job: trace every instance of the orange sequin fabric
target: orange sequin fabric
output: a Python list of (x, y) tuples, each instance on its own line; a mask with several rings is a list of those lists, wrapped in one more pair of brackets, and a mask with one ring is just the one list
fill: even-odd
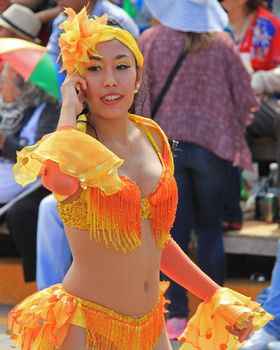
[[(67, 226), (82, 229), (86, 229), (90, 231), (91, 238), (98, 242), (103, 242), (107, 245), (111, 245), (116, 249), (125, 252), (131, 251), (141, 245), (141, 219), (150, 219), (153, 233), (157, 245), (162, 248), (166, 245), (170, 238), (169, 233), (174, 221), (178, 198), (176, 181), (173, 175), (174, 170), (173, 165), (173, 160), (167, 139), (157, 124), (151, 120), (132, 115), (130, 115), (130, 119), (143, 126), (151, 143), (152, 143), (163, 165), (163, 172), (158, 184), (152, 193), (145, 198), (141, 198), (140, 190), (135, 182), (124, 176), (119, 176), (125, 186), (117, 192), (108, 196), (99, 187), (88, 187), (84, 189), (79, 199), (68, 204), (62, 202), (58, 202), (58, 210), (63, 221)], [(152, 128), (160, 133), (164, 140), (164, 149), (162, 155), (150, 132), (150, 128)]]

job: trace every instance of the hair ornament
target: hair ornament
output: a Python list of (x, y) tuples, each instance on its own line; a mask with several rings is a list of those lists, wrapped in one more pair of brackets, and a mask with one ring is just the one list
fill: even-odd
[(134, 55), (138, 66), (143, 66), (143, 56), (133, 36), (127, 31), (120, 28), (107, 25), (108, 19), (107, 13), (100, 17), (89, 18), (85, 6), (77, 15), (74, 10), (70, 8), (65, 9), (65, 12), (68, 17), (59, 27), (64, 31), (60, 37), (59, 42), (63, 64), (61, 71), (66, 70), (68, 75), (74, 72), (82, 75), (90, 62), (90, 57), (97, 54), (96, 45), (101, 42), (110, 41), (115, 39), (119, 41), (130, 49)]

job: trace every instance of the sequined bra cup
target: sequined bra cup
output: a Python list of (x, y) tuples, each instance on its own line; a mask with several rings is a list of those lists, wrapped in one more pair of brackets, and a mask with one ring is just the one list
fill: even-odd
[[(153, 234), (157, 244), (161, 249), (165, 246), (169, 239), (170, 235), (169, 233), (174, 221), (177, 204), (177, 188), (175, 180), (173, 176), (173, 160), (167, 140), (157, 124), (145, 118), (136, 117), (130, 115), (130, 118), (143, 127), (148, 137), (159, 157), (163, 166), (163, 172), (158, 184), (154, 190), (149, 196), (142, 198), (138, 187), (133, 181), (126, 177), (120, 176), (121, 180), (125, 183), (125, 187), (115, 194), (107, 196), (98, 188), (90, 188), (84, 189), (79, 199), (68, 204), (58, 203), (58, 210), (65, 225), (76, 228), (89, 230), (92, 238), (98, 242), (102, 241), (107, 245), (112, 244), (115, 249), (120, 249), (125, 252), (133, 250), (141, 245), (141, 219), (150, 219)], [(162, 155), (151, 134), (149, 128), (156, 128), (164, 138), (164, 149)]]

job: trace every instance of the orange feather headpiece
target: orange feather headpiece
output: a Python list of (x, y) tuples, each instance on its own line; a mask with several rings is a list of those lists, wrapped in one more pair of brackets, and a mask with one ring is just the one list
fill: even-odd
[(74, 10), (70, 8), (65, 9), (68, 19), (61, 24), (60, 28), (64, 30), (59, 39), (59, 43), (61, 50), (61, 55), (63, 63), (62, 70), (66, 70), (68, 75), (75, 71), (76, 73), (83, 74), (89, 62), (90, 55), (98, 54), (96, 46), (99, 43), (116, 39), (129, 48), (134, 55), (138, 66), (143, 66), (143, 56), (133, 36), (127, 31), (120, 28), (107, 25), (108, 15), (106, 14), (100, 17), (96, 17), (93, 19), (89, 18), (85, 6), (77, 15)]

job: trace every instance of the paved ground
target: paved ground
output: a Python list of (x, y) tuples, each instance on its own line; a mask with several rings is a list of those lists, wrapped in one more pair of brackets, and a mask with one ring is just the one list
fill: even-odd
[[(10, 308), (11, 307), (7, 306), (0, 305), (0, 350), (11, 350), (11, 343), (8, 337), (5, 333), (6, 328), (5, 325), (6, 320), (6, 316)], [(174, 341), (172, 345), (173, 349), (174, 350), (178, 350), (180, 345), (179, 343), (175, 342)]]

